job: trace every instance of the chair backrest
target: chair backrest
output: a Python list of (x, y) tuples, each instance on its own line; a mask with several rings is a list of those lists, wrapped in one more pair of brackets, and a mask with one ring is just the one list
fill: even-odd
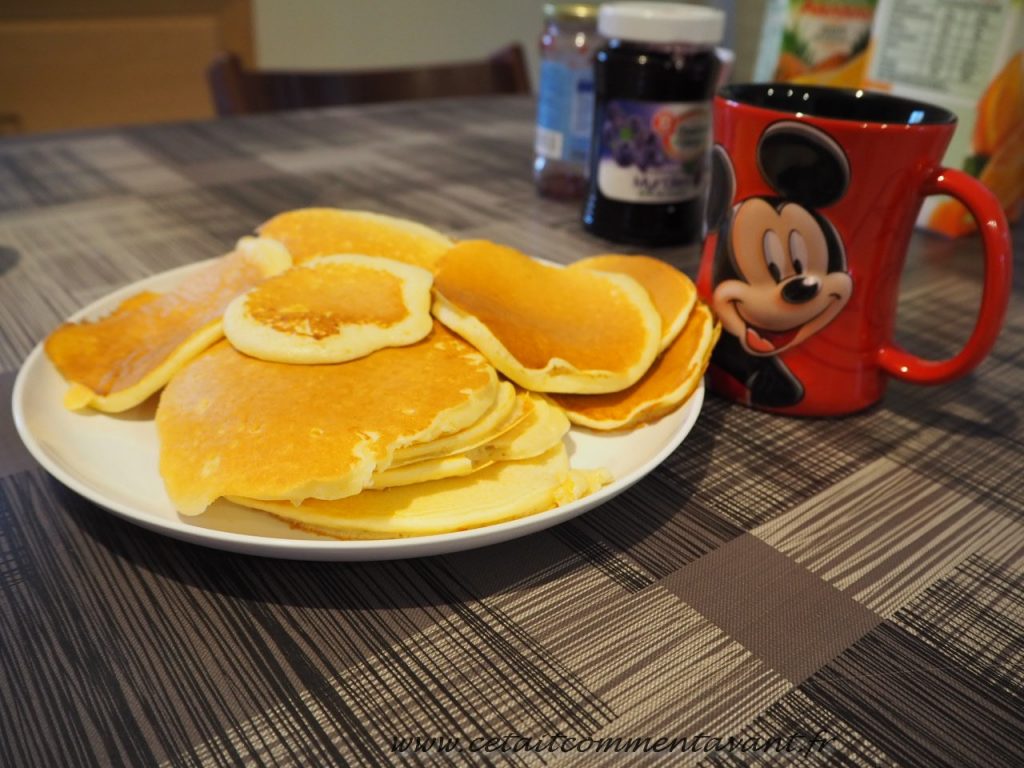
[(294, 72), (245, 70), (237, 56), (228, 53), (218, 56), (206, 71), (217, 114), (222, 116), (336, 105), (444, 97), (531, 93), (522, 45), (512, 44), (481, 61), (393, 69), (344, 72)]

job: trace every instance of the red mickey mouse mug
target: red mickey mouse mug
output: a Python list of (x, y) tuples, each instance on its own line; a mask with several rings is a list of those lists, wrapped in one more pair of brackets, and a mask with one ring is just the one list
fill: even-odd
[[(705, 243), (697, 286), (722, 323), (722, 335), (712, 357), (711, 380), (713, 390), (749, 405), (786, 414), (817, 416), (857, 412), (881, 400), (889, 376), (925, 385), (945, 382), (968, 373), (988, 354), (1001, 328), (1011, 288), (1011, 252), (1008, 225), (997, 199), (974, 178), (940, 164), (955, 129), (956, 115), (936, 106), (882, 94), (786, 84), (732, 85), (721, 90), (714, 103), (715, 141), (708, 209), (709, 236)], [(980, 311), (972, 335), (961, 352), (948, 360), (928, 362), (893, 344), (900, 277), (909, 241), (924, 196), (943, 193), (959, 199), (978, 221), (985, 248), (985, 275)]]

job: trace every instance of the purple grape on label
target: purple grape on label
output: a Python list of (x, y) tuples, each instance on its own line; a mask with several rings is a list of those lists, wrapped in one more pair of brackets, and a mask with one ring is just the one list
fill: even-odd
[(632, 146), (627, 142), (622, 142), (612, 147), (612, 152), (613, 158), (617, 165), (624, 168), (628, 167), (634, 163), (635, 155)]
[(648, 146), (641, 151), (637, 165), (641, 170), (645, 170), (649, 167), (656, 167), (660, 165), (660, 153), (654, 148)]
[(628, 130), (633, 141), (639, 144), (645, 140), (649, 132), (645, 121), (638, 116), (633, 115), (628, 118)]

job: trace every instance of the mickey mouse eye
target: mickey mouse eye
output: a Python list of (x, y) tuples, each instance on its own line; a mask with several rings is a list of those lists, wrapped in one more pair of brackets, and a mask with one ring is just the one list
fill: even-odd
[(763, 240), (763, 252), (768, 271), (771, 276), (776, 283), (781, 282), (786, 263), (785, 251), (781, 240), (777, 233), (773, 230), (768, 230), (764, 233)]
[(796, 230), (792, 230), (789, 235), (789, 251), (793, 269), (796, 274), (802, 274), (808, 263), (808, 252), (807, 245), (801, 233)]

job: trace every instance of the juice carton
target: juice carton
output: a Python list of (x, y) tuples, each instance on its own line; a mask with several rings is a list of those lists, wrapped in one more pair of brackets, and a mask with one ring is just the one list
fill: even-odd
[(762, 46), (755, 68), (755, 79), (855, 88), (860, 87), (865, 77), (870, 53), (871, 31), (877, 0), (775, 0), (766, 8)]
[[(959, 126), (944, 161), (947, 166), (962, 169), (975, 176), (996, 195), (1011, 221), (1020, 217), (1024, 206), (1024, 4), (1019, 0), (879, 0), (875, 21), (873, 53), (864, 86), (940, 105), (958, 114)], [(960, 202), (947, 198), (927, 198), (918, 224), (951, 237), (967, 234), (977, 226)]]
[[(968, 171), (994, 192), (1012, 222), (1024, 214), (1024, 0), (768, 0), (754, 79), (879, 90), (943, 106), (958, 115), (959, 126), (944, 159), (945, 165)], [(927, 198), (917, 224), (948, 236), (965, 235), (977, 227), (961, 203), (943, 196)]]

